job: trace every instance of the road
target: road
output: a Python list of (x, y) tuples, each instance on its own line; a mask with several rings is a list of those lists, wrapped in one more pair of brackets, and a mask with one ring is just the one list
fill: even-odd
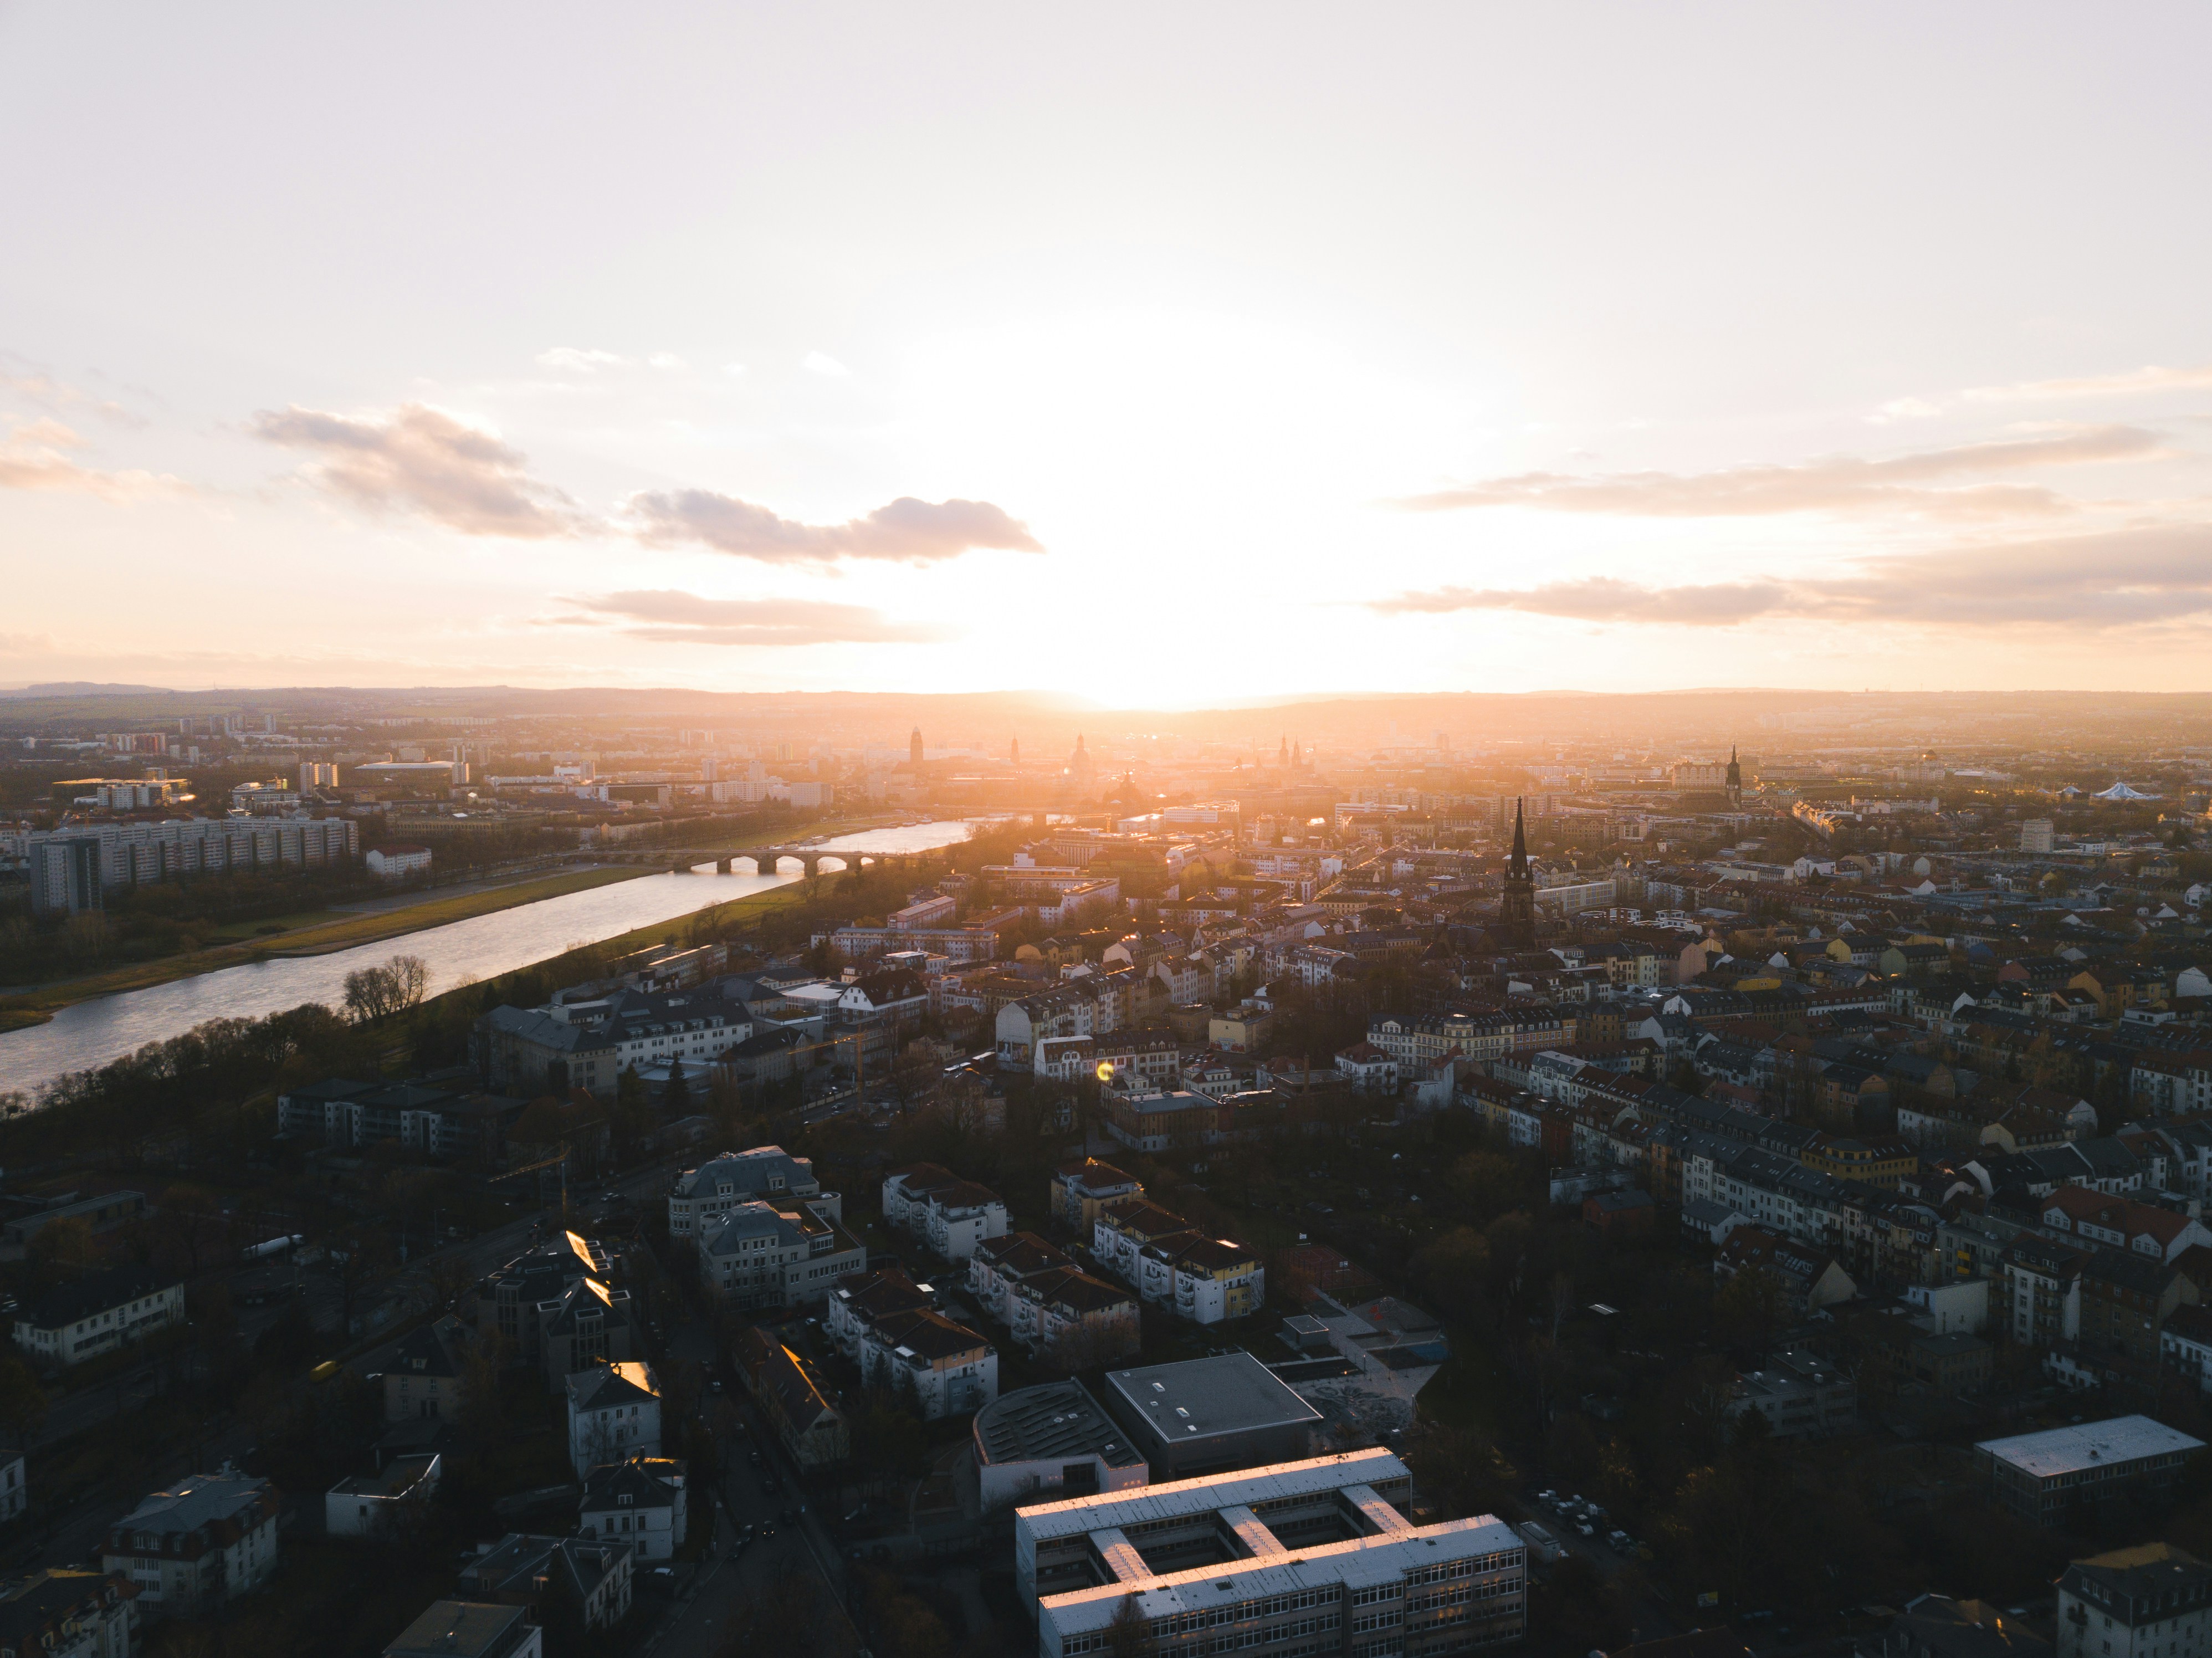
[[(713, 1658), (728, 1637), (732, 1617), (746, 1594), (794, 1572), (811, 1573), (824, 1588), (823, 1616), (845, 1617), (850, 1588), (845, 1565), (819, 1515), (805, 1497), (797, 1467), (740, 1391), (730, 1396), (746, 1427), (747, 1437), (725, 1447), (726, 1467), (718, 1478), (700, 1479), (699, 1490), (712, 1496), (720, 1517), (713, 1564), (705, 1566), (639, 1652), (653, 1658)], [(672, 1332), (671, 1357), (696, 1359), (712, 1375), (714, 1356), (712, 1331), (696, 1321)], [(775, 1529), (738, 1550), (733, 1541), (746, 1525)], [(710, 1409), (721, 1400), (711, 1393), (703, 1406)], [(797, 1525), (784, 1524), (782, 1515), (796, 1512)]]

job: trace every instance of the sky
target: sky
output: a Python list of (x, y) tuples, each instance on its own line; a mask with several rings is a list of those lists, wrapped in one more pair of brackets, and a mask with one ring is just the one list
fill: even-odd
[(0, 4), (0, 684), (80, 678), (173, 685), (611, 684), (732, 689), (1056, 690), (1129, 708), (1333, 691), (1686, 687), (2212, 689), (2212, 12), (2197, 5), (1027, 5)]

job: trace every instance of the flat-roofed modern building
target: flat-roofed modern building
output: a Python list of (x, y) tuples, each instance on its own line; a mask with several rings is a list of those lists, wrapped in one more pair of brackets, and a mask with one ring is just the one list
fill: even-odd
[(1375, 1449), (1019, 1509), (1016, 1516), (1017, 1576), (1024, 1593), (1035, 1595), (1042, 1658), (1076, 1658), (1111, 1647), (1115, 1621), (1130, 1607), (1164, 1658), (1263, 1647), (1270, 1658), (1436, 1658), (1519, 1639), (1525, 1626), (1526, 1550), (1522, 1538), (1493, 1515), (1415, 1527), (1398, 1506), (1411, 1500), (1412, 1478), (1395, 1455)]
[(1994, 1499), (2039, 1525), (2060, 1521), (2075, 1504), (2100, 1503), (2130, 1491), (2172, 1485), (2189, 1456), (2205, 1447), (2203, 1442), (2139, 1414), (1978, 1442), (1974, 1448), (1976, 1467), (1985, 1472)]
[(1143, 1487), (1150, 1473), (1127, 1432), (1111, 1420), (1079, 1382), (1069, 1381), (1019, 1389), (1002, 1395), (976, 1412), (972, 1427), (981, 1507), (985, 1512), (1022, 1502), (1052, 1501)]
[(1241, 1351), (1176, 1363), (1107, 1372), (1103, 1402), (1131, 1436), (1156, 1478), (1182, 1479), (1240, 1467), (1285, 1462), (1306, 1455), (1313, 1427), (1322, 1415), (1249, 1353)]

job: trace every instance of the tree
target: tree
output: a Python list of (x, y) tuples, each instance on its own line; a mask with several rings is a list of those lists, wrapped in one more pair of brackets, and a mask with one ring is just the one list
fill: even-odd
[(392, 957), (383, 965), (349, 971), (343, 982), (343, 1004), (349, 1016), (359, 1023), (380, 1024), (421, 1002), (427, 991), (430, 976), (427, 963), (419, 957), (402, 954)]
[(1752, 1349), (1765, 1350), (1784, 1311), (1783, 1287), (1772, 1274), (1759, 1266), (1747, 1266), (1738, 1271), (1714, 1296), (1715, 1321), (1724, 1338)]
[(663, 1099), (664, 1113), (672, 1121), (689, 1114), (690, 1103), (690, 1085), (685, 1075), (683, 1061), (679, 1056), (672, 1062)]
[(97, 1248), (89, 1223), (81, 1216), (66, 1216), (46, 1224), (34, 1234), (28, 1248), (33, 1259), (49, 1270), (71, 1273), (81, 1272), (91, 1264)]
[(1150, 1623), (1140, 1608), (1133, 1592), (1125, 1596), (1106, 1630), (1106, 1649), (1113, 1658), (1154, 1658), (1158, 1646), (1151, 1632)]
[(46, 1391), (22, 1361), (10, 1356), (0, 1360), (0, 1423), (6, 1424), (19, 1450), (28, 1450), (32, 1435), (44, 1421), (49, 1406)]
[[(652, 1109), (645, 1084), (633, 1063), (618, 1073), (610, 1127), (617, 1161), (624, 1165), (636, 1159), (652, 1127)], [(672, 1096), (677, 1078), (672, 1074)]]
[(161, 1241), (185, 1256), (191, 1277), (198, 1278), (203, 1270), (204, 1259), (224, 1239), (229, 1226), (214, 1194), (200, 1185), (182, 1181), (173, 1183), (164, 1191), (157, 1213), (155, 1230)]
[(836, 1658), (849, 1649), (848, 1628), (844, 1619), (831, 1616), (822, 1593), (819, 1578), (811, 1572), (781, 1572), (742, 1597), (732, 1610), (718, 1658), (750, 1658), (759, 1652), (787, 1655), (792, 1658)]

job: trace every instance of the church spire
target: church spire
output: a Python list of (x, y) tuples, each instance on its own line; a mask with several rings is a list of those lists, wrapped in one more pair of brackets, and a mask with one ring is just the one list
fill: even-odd
[(1509, 948), (1528, 950), (1534, 947), (1534, 887), (1526, 846), (1523, 803), (1516, 797), (1515, 824), (1511, 849), (1504, 878), (1499, 915), (1500, 930)]

